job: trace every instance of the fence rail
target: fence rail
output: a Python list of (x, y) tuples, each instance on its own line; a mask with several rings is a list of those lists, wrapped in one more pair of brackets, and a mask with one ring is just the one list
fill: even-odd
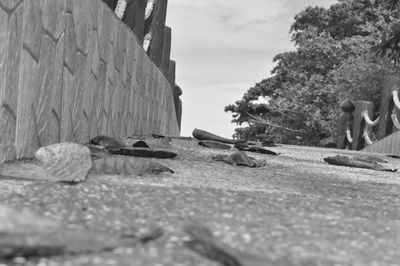
[(381, 99), (381, 106), (379, 112), (379, 116), (373, 120), (374, 104), (369, 101), (356, 101), (354, 102), (348, 99), (341, 104), (341, 108), (342, 112), (338, 121), (338, 132), (337, 147), (341, 149), (346, 149), (361, 150), (375, 143), (371, 139), (371, 129), (376, 126), (378, 126), (377, 135), (378, 140), (383, 138), (399, 130), (400, 130), (400, 124), (397, 117), (400, 115), (400, 101), (398, 95), (400, 80), (397, 76), (385, 76), (383, 84), (383, 89)]
[[(147, 134), (151, 133), (173, 135), (179, 135), (179, 125), (181, 109), (180, 99), (175, 87), (175, 62), (171, 63), (171, 68), (162, 71), (150, 53), (156, 53), (154, 49), (146, 53), (142, 47), (143, 36), (145, 27), (144, 14), (147, 1), (139, 0), (128, 1), (124, 14), (125, 25), (113, 12), (107, 5), (118, 2), (109, 0), (107, 4), (100, 0), (16, 0), (14, 1), (0, 1), (0, 162), (13, 159), (33, 156), (38, 147), (62, 141), (72, 141), (85, 144), (92, 137), (102, 134), (117, 137), (135, 134)], [(154, 12), (162, 6), (165, 10), (166, 0), (157, 0), (154, 5), (153, 16), (150, 27), (156, 19), (159, 27), (165, 30), (165, 16)], [(163, 43), (162, 52), (170, 50)], [(134, 33), (141, 30), (142, 34)]]
[[(175, 90), (176, 89), (175, 80), (176, 62), (170, 59), (171, 47), (171, 28), (165, 25), (168, 0), (103, 0), (115, 13), (134, 33), (137, 37), (140, 44), (142, 44), (145, 51), (151, 59), (167, 78)], [(183, 111), (178, 109), (183, 105), (179, 97), (182, 93), (179, 88), (174, 94), (178, 98), (173, 101), (176, 103), (177, 114), (181, 114)], [(182, 120), (179, 116), (177, 120)]]

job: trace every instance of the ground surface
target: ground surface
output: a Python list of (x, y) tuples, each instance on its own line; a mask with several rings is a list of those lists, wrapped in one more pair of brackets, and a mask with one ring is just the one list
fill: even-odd
[[(338, 154), (354, 155), (355, 152), (290, 146), (276, 147), (270, 149), (282, 153), (278, 156), (250, 154), (258, 159), (266, 158), (267, 166), (260, 168), (239, 167), (211, 161), (212, 155), (233, 153), (198, 146), (195, 141), (183, 140), (172, 140), (172, 149), (180, 155), (174, 159), (156, 160), (176, 171), (172, 174), (128, 178), (119, 176), (91, 175), (86, 182), (74, 186), (58, 183), (8, 179), (0, 179), (0, 204), (18, 208), (25, 207), (45, 216), (52, 217), (71, 227), (76, 226), (113, 234), (124, 234), (128, 232), (135, 232), (156, 226), (161, 227), (165, 232), (163, 237), (148, 243), (94, 254), (59, 256), (49, 258), (17, 260), (3, 264), (41, 265), (220, 265), (189, 250), (182, 243), (187, 237), (182, 229), (183, 225), (194, 222), (208, 226), (220, 241), (233, 247), (265, 258), (265, 265), (274, 265), (273, 261), (286, 260), (288, 265), (400, 265), (400, 173), (393, 173), (328, 165), (321, 158)], [(400, 167), (400, 160), (388, 158), (390, 167)]]

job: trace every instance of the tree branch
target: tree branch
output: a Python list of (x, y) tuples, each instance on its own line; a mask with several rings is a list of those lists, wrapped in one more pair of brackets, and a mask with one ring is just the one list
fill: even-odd
[(300, 130), (297, 130), (286, 127), (272, 123), (262, 118), (249, 115), (250, 117), (250, 121), (252, 122), (261, 124), (270, 126), (276, 128), (278, 128), (293, 132), (300, 132)]

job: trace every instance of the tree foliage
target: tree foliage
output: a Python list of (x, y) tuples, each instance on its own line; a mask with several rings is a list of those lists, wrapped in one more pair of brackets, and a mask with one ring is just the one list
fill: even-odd
[[(265, 136), (279, 142), (312, 145), (317, 145), (322, 138), (335, 138), (336, 130), (336, 121), (340, 112), (339, 108), (340, 102), (347, 98), (359, 100), (372, 100), (379, 109), (379, 91), (383, 75), (388, 72), (397, 70), (386, 60), (375, 56), (370, 49), (383, 53), (381, 33), (388, 29), (389, 25), (398, 19), (393, 9), (398, 5), (387, 0), (341, 0), (329, 8), (315, 7), (309, 7), (295, 16), (294, 21), (290, 29), (296, 49), (276, 55), (273, 60), (277, 64), (271, 72), (272, 76), (261, 81), (247, 91), (242, 98), (231, 105), (225, 107), (225, 111), (233, 114), (233, 123), (248, 126), (236, 129), (235, 137), (257, 138), (261, 133)], [(265, 98), (269, 104), (262, 104), (255, 102), (260, 97)], [(400, 26), (397, 38), (400, 42)]]

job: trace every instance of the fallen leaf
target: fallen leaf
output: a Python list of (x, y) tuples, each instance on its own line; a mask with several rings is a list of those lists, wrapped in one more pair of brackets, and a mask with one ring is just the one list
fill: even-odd
[(165, 150), (159, 150), (144, 148), (129, 148), (125, 147), (118, 150), (110, 150), (110, 153), (117, 155), (130, 156), (139, 157), (156, 158), (165, 159), (169, 158), (173, 158), (177, 156), (177, 154), (173, 152)]
[(235, 140), (224, 138), (206, 131), (198, 129), (194, 129), (194, 130), (192, 133), (192, 134), (196, 139), (201, 140), (209, 140), (214, 141), (231, 144), (237, 144), (235, 143), (245, 142), (242, 140)]
[(231, 146), (223, 143), (218, 142), (214, 141), (204, 140), (203, 141), (199, 141), (198, 144), (201, 146), (209, 148), (224, 149), (231, 149)]
[(36, 161), (26, 162), (28, 161), (22, 161), (16, 160), (18, 161), (14, 161), (0, 164), (0, 174), (1, 178), (27, 180), (50, 181), (54, 181), (54, 178)]
[(110, 250), (123, 246), (131, 246), (139, 242), (135, 236), (130, 238), (115, 236), (106, 233), (90, 231), (84, 228), (71, 229), (67, 229), (59, 222), (32, 212), (28, 210), (19, 210), (0, 204), (0, 259), (10, 260), (16, 257), (35, 257), (52, 256), (66, 254), (80, 254), (98, 252)]
[(35, 156), (41, 163), (43, 168), (54, 178), (54, 181), (73, 182), (81, 182), (85, 180), (88, 172), (92, 166), (90, 151), (88, 147), (76, 143), (64, 142), (42, 147), (36, 151)]
[(368, 155), (358, 155), (351, 157), (356, 160), (372, 163), (387, 163), (389, 162), (385, 160), (378, 156)]
[(102, 135), (95, 137), (92, 139), (91, 139), (90, 143), (93, 144), (104, 147), (106, 149), (110, 151), (115, 151), (121, 149), (123, 146), (121, 142), (111, 137), (110, 137)]
[(207, 227), (195, 224), (184, 226), (184, 230), (191, 238), (189, 241), (185, 242), (185, 246), (203, 256), (227, 266), (284, 266), (282, 265), (288, 266), (293, 265), (290, 261), (283, 259), (273, 261), (256, 255), (235, 249), (219, 241), (214, 237), (212, 232)]
[(93, 167), (91, 171), (95, 173), (110, 174), (117, 174), (129, 176), (132, 175), (138, 176), (148, 174), (158, 174), (163, 172), (167, 172), (174, 173), (174, 171), (167, 167), (159, 163), (138, 158), (133, 157), (121, 156), (105, 156), (101, 158), (93, 161)]
[(218, 155), (213, 157), (213, 160), (218, 161), (223, 161), (229, 164), (236, 165), (246, 166), (251, 167), (262, 167), (266, 165), (266, 161), (264, 160), (257, 160), (254, 158), (247, 156), (244, 152), (240, 151), (238, 151), (230, 155)]
[(150, 148), (149, 145), (144, 141), (140, 140), (132, 144), (132, 147), (139, 148)]
[(254, 146), (248, 146), (247, 144), (243, 143), (238, 143), (240, 144), (235, 144), (235, 146), (234, 147), (240, 150), (244, 151), (260, 153), (262, 154), (275, 155), (275, 156), (278, 155), (276, 152), (266, 149), (262, 147)]
[(328, 157), (324, 158), (324, 161), (330, 164), (335, 165), (351, 167), (355, 168), (374, 169), (372, 170), (387, 171), (394, 172), (398, 170), (396, 169), (390, 169), (383, 166), (377, 163), (372, 163), (358, 160), (350, 158), (346, 156), (338, 155), (330, 157)]

